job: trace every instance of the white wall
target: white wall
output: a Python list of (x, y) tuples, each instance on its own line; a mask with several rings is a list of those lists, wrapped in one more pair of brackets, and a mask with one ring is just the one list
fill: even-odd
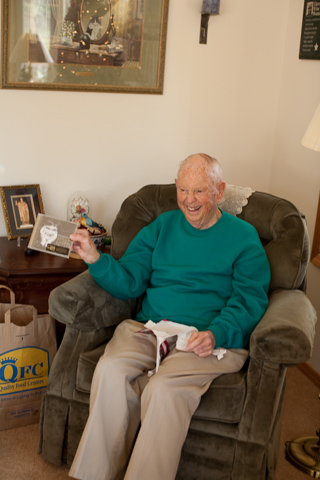
[[(273, 191), (295, 202), (309, 217), (309, 225), (313, 226), (318, 193), (306, 188), (302, 194), (298, 180), (317, 182), (314, 174), (320, 166), (316, 155), (297, 145), (297, 135), (285, 133), (285, 116), (289, 117), (299, 131), (304, 129), (318, 100), (315, 96), (319, 83), (319, 62), (298, 62), (303, 0), (221, 0), (220, 15), (209, 18), (208, 45), (199, 45), (201, 0), (170, 0), (164, 92), (161, 96), (123, 94), (0, 90), (0, 185), (40, 184), (46, 213), (65, 218), (68, 198), (74, 191), (83, 190), (91, 200), (91, 216), (110, 228), (121, 203), (125, 197), (147, 183), (168, 183), (174, 180), (178, 162), (191, 153), (202, 151), (217, 157), (222, 163), (226, 180), (230, 183), (246, 185), (258, 190)], [(296, 149), (313, 165), (308, 172), (301, 169)], [(0, 221), (0, 235), (7, 235), (2, 215)], [(290, 102), (290, 92), (295, 88), (294, 107)], [(294, 123), (292, 112), (299, 119)], [(311, 80), (313, 92), (309, 87)]]
[[(320, 154), (303, 147), (300, 142), (320, 100), (320, 62), (312, 60), (299, 60), (298, 55), (300, 40), (303, 6), (303, 1), (290, 0), (290, 4), (283, 65), (278, 116), (275, 139), (274, 159), (271, 171), (270, 192), (285, 197), (292, 201), (307, 216), (309, 235), (312, 244), (319, 195), (320, 173)], [(310, 262), (308, 272), (308, 295), (315, 308), (320, 312), (320, 297), (319, 293), (320, 275), (320, 269)], [(320, 325), (318, 321), (314, 351), (310, 365), (320, 373)]]
[[(46, 213), (64, 217), (68, 198), (74, 191), (81, 190), (86, 192), (91, 202), (93, 216), (110, 227), (123, 199), (145, 183), (173, 182), (178, 162), (193, 152), (204, 151), (218, 157), (224, 166), (225, 175), (230, 183), (240, 183), (267, 190), (269, 183), (287, 16), (288, 0), (282, 1), (280, 6), (274, 1), (268, 2), (225, 0), (221, 1), (221, 15), (209, 19), (208, 45), (199, 45), (201, 0), (170, 0), (164, 94), (160, 96), (123, 94), (0, 90), (0, 121), (1, 163), (6, 171), (0, 178), (1, 185), (40, 183)], [(5, 236), (5, 226), (1, 217), (0, 234)]]

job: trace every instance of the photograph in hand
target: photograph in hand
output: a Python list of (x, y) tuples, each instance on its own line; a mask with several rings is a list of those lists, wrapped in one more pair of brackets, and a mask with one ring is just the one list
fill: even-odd
[(69, 238), (71, 234), (75, 233), (78, 227), (78, 223), (62, 220), (43, 214), (38, 214), (35, 225), (29, 243), (28, 248), (46, 253), (52, 254), (64, 257), (69, 258), (72, 247), (72, 242)]

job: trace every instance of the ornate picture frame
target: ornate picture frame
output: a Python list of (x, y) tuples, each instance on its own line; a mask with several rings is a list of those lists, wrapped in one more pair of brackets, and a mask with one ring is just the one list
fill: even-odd
[(165, 55), (169, 0), (76, 0), (44, 0), (32, 1), (2, 0), (2, 39), (1, 57), (2, 61), (1, 88), (14, 89), (62, 90), (158, 94), (163, 94)]
[(312, 247), (311, 252), (311, 256), (310, 261), (315, 265), (319, 267), (320, 267), (320, 194), (318, 204), (316, 219)]
[(0, 193), (6, 228), (7, 232), (8, 240), (19, 238), (26, 238), (30, 237), (38, 214), (40, 213), (45, 214), (39, 185), (34, 185), (4, 186), (0, 187)]

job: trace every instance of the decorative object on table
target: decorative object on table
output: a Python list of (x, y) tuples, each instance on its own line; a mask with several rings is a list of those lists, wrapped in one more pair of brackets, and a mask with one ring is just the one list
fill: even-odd
[(55, 322), (51, 315), (38, 315), (36, 309), (30, 305), (15, 305), (15, 296), (13, 291), (8, 287), (1, 285), (0, 290), (7, 289), (10, 294), (10, 303), (0, 303), (0, 419), (0, 430), (4, 430), (27, 425), (39, 422), (41, 404), (43, 396), (46, 391), (49, 373), (57, 348)]
[(98, 249), (99, 248), (104, 244), (108, 233), (106, 229), (101, 224), (94, 221), (89, 217), (85, 214), (83, 214), (80, 219), (79, 221), (80, 225), (80, 228), (84, 228), (87, 229), (92, 240)]
[[(149, 94), (163, 94), (165, 55), (169, 4), (169, 0), (146, 1), (140, 0), (115, 2), (110, 0), (62, 1), (32, 2), (33, 8), (26, 8), (26, 2), (18, 2), (10, 0), (2, 0), (1, 57), (2, 57), (1, 82), (2, 88), (14, 89), (92, 91)], [(111, 43), (115, 36), (123, 46), (123, 52), (117, 49), (110, 54), (105, 47)], [(90, 48), (84, 50), (78, 49), (85, 33), (90, 37)], [(75, 35), (69, 36), (73, 22)], [(20, 46), (23, 38), (26, 48)], [(61, 32), (61, 21), (65, 22)]]
[[(67, 209), (68, 213), (67, 216), (68, 220), (72, 221), (77, 223), (79, 228), (83, 228), (87, 229), (92, 240), (98, 249), (105, 244), (108, 233), (107, 229), (101, 224), (95, 221), (88, 216), (89, 212), (89, 201), (85, 193), (81, 192), (76, 192), (70, 196)], [(73, 258), (80, 259), (79, 255), (73, 250), (70, 255)]]
[(71, 234), (75, 233), (78, 227), (78, 223), (58, 219), (47, 215), (39, 214), (36, 221), (28, 246), (28, 248), (34, 250), (59, 256), (69, 258), (72, 247), (72, 242), (69, 237)]
[[(79, 219), (74, 221), (78, 222), (77, 223), (79, 228), (86, 229), (90, 236), (97, 249), (101, 248), (105, 244), (109, 244), (107, 237), (108, 233), (107, 229), (101, 224), (96, 222), (89, 217), (86, 213), (83, 213)], [(80, 259), (80, 257), (76, 251), (72, 250), (70, 254), (71, 258)]]
[(81, 192), (75, 192), (69, 197), (67, 209), (67, 219), (70, 221), (80, 220), (80, 217), (85, 214), (88, 215), (89, 213), (90, 203), (85, 193)]
[(0, 189), (1, 200), (3, 209), (5, 222), (8, 238), (9, 240), (21, 238), (26, 238), (30, 237), (38, 214), (40, 213), (45, 214), (39, 185), (33, 185), (3, 186)]
[(220, 0), (203, 0), (201, 15), (200, 38), (199, 43), (202, 44), (207, 44), (207, 38), (208, 24), (210, 15), (217, 15), (219, 14), (220, 4)]

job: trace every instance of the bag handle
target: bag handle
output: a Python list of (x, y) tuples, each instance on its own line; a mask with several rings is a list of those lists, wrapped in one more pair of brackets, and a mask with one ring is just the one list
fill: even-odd
[(15, 305), (15, 295), (13, 291), (8, 287), (4, 285), (0, 285), (0, 297), (1, 295), (1, 290), (4, 289), (8, 290), (10, 294), (10, 303), (11, 305)]
[[(32, 330), (31, 328), (31, 335), (33, 332), (33, 339), (35, 340), (38, 336), (38, 320), (37, 311), (34, 306), (28, 305), (16, 305), (18, 306), (14, 306), (6, 312), (4, 316), (5, 324), (5, 340), (8, 342), (12, 341), (11, 340), (11, 324), (16, 326), (19, 327), (24, 327), (31, 324), (32, 322), (33, 328)], [(32, 313), (32, 321), (26, 324), (22, 325), (18, 325), (14, 324), (11, 320), (11, 316), (12, 312), (17, 310), (19, 309), (26, 310), (30, 310)]]

